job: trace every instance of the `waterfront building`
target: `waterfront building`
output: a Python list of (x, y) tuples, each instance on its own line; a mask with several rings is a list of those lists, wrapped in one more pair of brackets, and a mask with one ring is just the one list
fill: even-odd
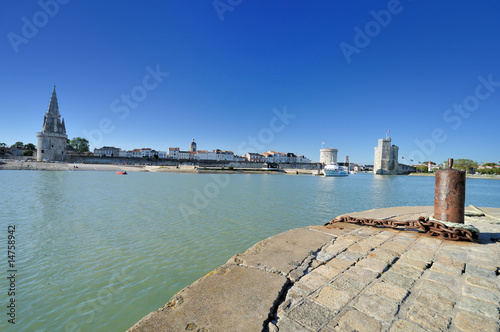
[(235, 159), (235, 157), (233, 151), (225, 151), (217, 149), (217, 150), (212, 151), (216, 153), (216, 160), (221, 161), (234, 161)]
[(312, 161), (308, 158), (303, 155), (299, 155), (298, 157), (297, 155), (297, 163), (311, 163)]
[(148, 158), (153, 157), (153, 153), (151, 148), (142, 148), (141, 151), (141, 157), (146, 158)]
[(67, 137), (64, 119), (61, 120), (61, 116), (59, 112), (58, 104), (55, 87), (55, 84), (53, 90), (47, 111), (45, 115), (42, 131), (37, 133), (38, 146), (37, 147), (37, 161), (66, 161), (66, 148), (68, 136)]
[(258, 162), (256, 163), (264, 162), (264, 158), (261, 154), (255, 153), (249, 153), (251, 152), (247, 153), (244, 156), (246, 160), (246, 161), (251, 162)]
[(119, 157), (120, 155), (121, 149), (119, 148), (107, 146), (105, 146), (99, 149), (95, 148), (94, 151), (94, 156), (99, 157)]

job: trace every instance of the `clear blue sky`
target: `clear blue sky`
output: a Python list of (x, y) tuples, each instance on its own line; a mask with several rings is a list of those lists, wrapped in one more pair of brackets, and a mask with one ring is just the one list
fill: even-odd
[[(500, 1), (432, 1), (428, 0), (376, 1), (259, 1), (255, 0), (185, 1), (116, 1), (42, 0), (43, 7), (38, 1), (7, 1), (0, 4), (1, 60), (0, 97), (0, 141), (10, 145), (17, 141), (36, 143), (36, 131), (40, 132), (54, 83), (69, 137), (86, 136), (95, 148), (105, 145), (128, 149), (148, 147), (163, 151), (171, 147), (186, 149), (194, 137), (200, 149), (223, 149), (243, 153), (259, 149), (303, 154), (316, 162), (321, 146), (338, 148), (340, 161), (347, 154), (353, 162), (373, 163), (373, 149), (389, 129), (393, 144), (399, 145), (400, 161), (443, 161), (450, 157), (500, 162)], [(283, 114), (285, 107), (287, 116), (283, 122), (275, 113)]]

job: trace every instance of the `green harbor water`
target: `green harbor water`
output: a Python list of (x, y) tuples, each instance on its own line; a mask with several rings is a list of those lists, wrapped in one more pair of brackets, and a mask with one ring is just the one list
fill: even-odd
[[(1, 214), (0, 243), (3, 248), (0, 289), (2, 304), (0, 331), (124, 331), (148, 313), (164, 305), (175, 293), (228, 260), (232, 255), (242, 252), (258, 241), (293, 228), (326, 223), (339, 214), (391, 206), (433, 205), (434, 177), (354, 175), (344, 178), (330, 178), (300, 175), (258, 174), (231, 174), (132, 173), (121, 177), (112, 172), (0, 171), (0, 202)], [(500, 181), (476, 179), (467, 179), (466, 205), (500, 207)], [(9, 295), (7, 245), (8, 225), (15, 226), (15, 296)], [(13, 296), (16, 306), (16, 325), (8, 323), (8, 304)]]

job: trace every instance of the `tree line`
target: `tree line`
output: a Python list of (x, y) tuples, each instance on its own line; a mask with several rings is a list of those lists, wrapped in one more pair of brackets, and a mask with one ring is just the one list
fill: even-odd
[[(468, 174), (478, 173), (483, 174), (500, 174), (500, 165), (492, 162), (482, 164), (482, 166), (491, 166), (491, 168), (477, 168), (480, 166), (479, 163), (470, 159), (455, 159), (453, 163), (453, 168), (464, 171)], [(416, 167), (418, 172), (428, 173), (428, 166), (426, 165), (430, 162), (433, 166), (437, 164), (431, 161), (426, 161), (420, 165)], [(448, 161), (443, 161), (444, 168), (448, 168)]]
[[(80, 137), (75, 137), (75, 138), (67, 140), (67, 144), (71, 146), (75, 152), (81, 153), (82, 152), (89, 152), (89, 142), (87, 139)], [(37, 148), (33, 143), (28, 143), (26, 144), (20, 141), (18, 141), (10, 146), (10, 149), (14, 149), (27, 150), (23, 154), (23, 156), (33, 156)], [(7, 144), (0, 142), (0, 148), (9, 148)]]

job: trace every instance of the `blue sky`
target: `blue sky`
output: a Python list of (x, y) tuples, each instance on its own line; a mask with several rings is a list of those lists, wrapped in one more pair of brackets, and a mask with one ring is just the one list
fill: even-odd
[(272, 150), (302, 154), (317, 162), (321, 146), (338, 148), (340, 161), (348, 154), (353, 162), (373, 164), (373, 149), (389, 129), (393, 144), (399, 145), (400, 161), (443, 161), (450, 157), (499, 162), (500, 86), (500, 1), (469, 1), (439, 2), (427, 0), (375, 1), (252, 1), (246, 0), (186, 1), (116, 1), (42, 0), (17, 2), (9, 1), (0, 3), (1, 66), (0, 91), (0, 141), (10, 145), (17, 141), (36, 143), (36, 131), (40, 132), (54, 83), (69, 137), (83, 136), (90, 140), (92, 147), (115, 146), (125, 149), (149, 147), (164, 151), (173, 146), (186, 150), (191, 139), (195, 137), (199, 149), (224, 149), (240, 153)]

